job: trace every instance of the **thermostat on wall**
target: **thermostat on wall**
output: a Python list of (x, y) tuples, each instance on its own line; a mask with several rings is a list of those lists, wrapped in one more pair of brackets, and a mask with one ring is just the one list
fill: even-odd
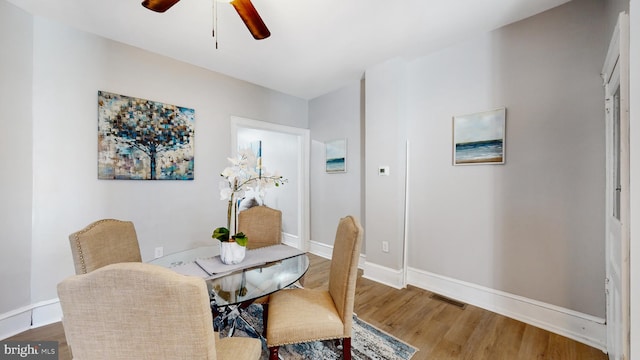
[(388, 176), (390, 171), (388, 166), (381, 166), (380, 168), (379, 166), (379, 171), (378, 175), (381, 176)]

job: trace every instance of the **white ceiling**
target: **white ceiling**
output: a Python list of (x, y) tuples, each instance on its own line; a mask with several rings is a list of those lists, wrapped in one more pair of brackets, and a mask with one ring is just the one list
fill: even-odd
[(218, 50), (211, 35), (213, 25), (212, 0), (183, 0), (164, 13), (156, 13), (142, 7), (139, 0), (6, 0), (35, 15), (54, 19), (79, 29), (131, 45), (302, 98), (310, 99), (341, 87), (351, 81), (360, 79), (368, 67), (397, 56), (409, 59), (432, 52), (480, 32), (485, 32), (533, 15), (564, 3), (569, 0), (275, 0), (252, 0), (272, 34), (270, 38), (258, 41), (254, 40), (231, 5), (223, 2), (218, 3)]

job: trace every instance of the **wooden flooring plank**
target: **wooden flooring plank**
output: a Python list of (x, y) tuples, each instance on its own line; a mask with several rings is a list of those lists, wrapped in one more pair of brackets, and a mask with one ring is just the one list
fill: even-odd
[(522, 342), (517, 358), (527, 360), (541, 360), (547, 358), (547, 346), (550, 334), (549, 332), (532, 326), (526, 326), (524, 332)]

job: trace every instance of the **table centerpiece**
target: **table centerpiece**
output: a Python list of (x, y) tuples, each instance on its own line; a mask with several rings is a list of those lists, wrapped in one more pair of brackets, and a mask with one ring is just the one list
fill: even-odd
[(256, 156), (251, 149), (242, 149), (235, 158), (228, 158), (231, 165), (223, 170), (221, 175), (224, 179), (220, 184), (220, 190), (221, 200), (228, 200), (226, 227), (218, 227), (213, 231), (212, 238), (220, 240), (220, 260), (226, 264), (238, 264), (244, 259), (248, 238), (243, 232), (237, 232), (237, 215), (239, 202), (249, 198), (261, 206), (265, 188), (273, 186), (278, 187), (288, 181), (280, 175), (267, 173), (262, 165), (261, 158)]

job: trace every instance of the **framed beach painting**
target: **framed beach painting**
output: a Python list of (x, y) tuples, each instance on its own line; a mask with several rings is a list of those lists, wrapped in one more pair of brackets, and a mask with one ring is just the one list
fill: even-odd
[(506, 107), (493, 110), (453, 117), (453, 165), (499, 164), (505, 164), (505, 141)]
[(347, 139), (340, 139), (336, 140), (325, 142), (325, 151), (326, 155), (325, 168), (327, 173), (335, 173), (346, 172), (346, 153)]

